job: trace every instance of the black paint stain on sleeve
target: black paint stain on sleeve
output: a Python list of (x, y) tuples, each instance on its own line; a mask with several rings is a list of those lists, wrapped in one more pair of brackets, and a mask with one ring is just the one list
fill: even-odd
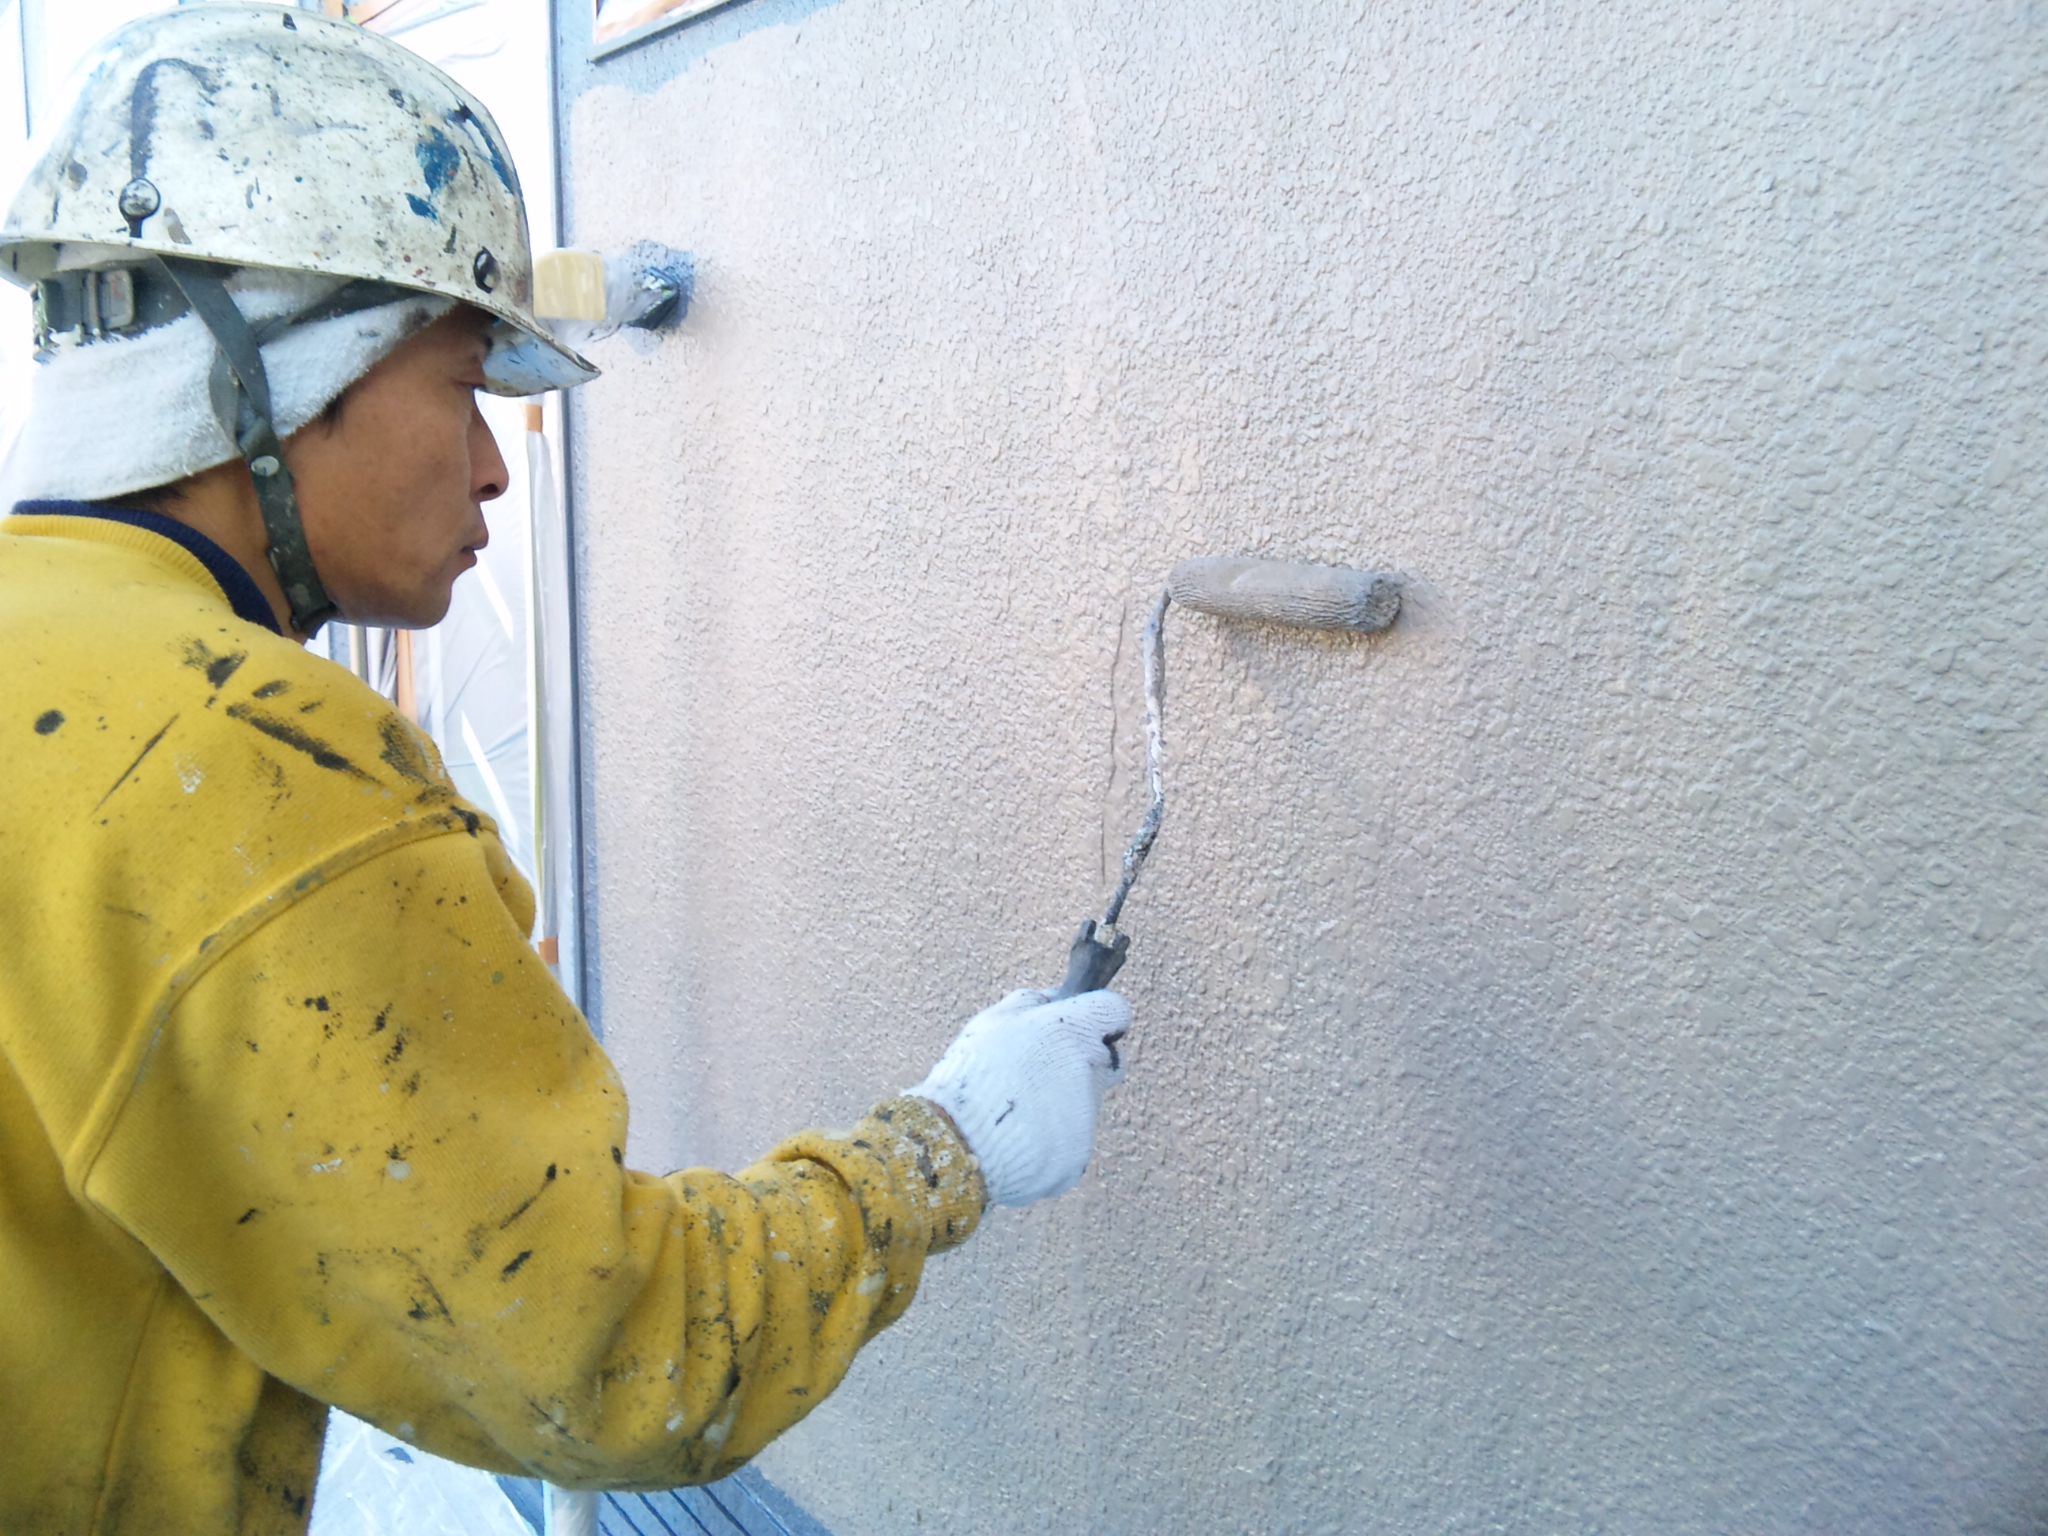
[(290, 685), (286, 680), (274, 680), (260, 686), (253, 691), (253, 698), (267, 700), (280, 695), (289, 691)]
[(528, 1197), (498, 1224), (500, 1230), (504, 1230), (524, 1215), (534, 1202), (538, 1195)]
[(380, 730), (384, 745), (380, 755), (382, 760), (403, 778), (422, 786), (435, 784), (431, 765), (403, 720), (393, 717), (383, 721)]
[(269, 803), (270, 809), (275, 810), (292, 797), (292, 791), (289, 779), (282, 764), (265, 753), (257, 752), (256, 762), (263, 772), (271, 792)]
[(366, 782), (375, 781), (332, 747), (289, 723), (256, 710), (244, 702), (228, 707), (228, 716), (304, 754), (324, 769), (343, 773)]
[(92, 808), (94, 813), (101, 809), (123, 785), (127, 783), (144, 761), (176, 723), (180, 716), (174, 715), (146, 744), (123, 773)]
[(303, 999), (302, 1006), (305, 1011), (331, 1016), (320, 1021), (323, 1039), (332, 1040), (342, 1028), (342, 1017), (334, 1012), (329, 999), (325, 995)]
[(501, 1270), (501, 1280), (510, 1278), (519, 1271), (532, 1256), (533, 1250), (524, 1250)]
[(390, 1252), (411, 1269), (415, 1281), (425, 1294), (425, 1299), (415, 1295), (406, 1314), (418, 1322), (434, 1319), (454, 1324), (452, 1313), (425, 1268), (414, 1255), (394, 1247)]
[(245, 1225), (260, 1215), (259, 1208), (249, 1208), (238, 1220), (237, 1225)]
[(247, 652), (214, 653), (202, 640), (194, 639), (187, 643), (185, 665), (204, 674), (217, 693), (247, 659)]
[(568, 1440), (575, 1441), (577, 1437), (572, 1434), (564, 1421), (536, 1400), (527, 1398), (529, 1406), (538, 1415), (552, 1426), (559, 1435)]
[(34, 726), (36, 733), (43, 736), (51, 735), (64, 725), (66, 717), (60, 710), (50, 709), (38, 717)]
[[(474, 838), (479, 835), (481, 824), (481, 816), (458, 803), (450, 806), (447, 817), (459, 822), (468, 836)], [(447, 825), (447, 818), (442, 823)]]
[(556, 1164), (550, 1164), (547, 1168), (541, 1188), (523, 1201), (505, 1218), (498, 1223), (498, 1230), (505, 1230), (522, 1217), (556, 1179), (558, 1171)]

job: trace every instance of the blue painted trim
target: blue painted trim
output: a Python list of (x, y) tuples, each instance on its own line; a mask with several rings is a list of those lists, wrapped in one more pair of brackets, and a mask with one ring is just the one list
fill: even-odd
[[(711, 54), (763, 28), (796, 25), (815, 12), (839, 4), (842, 0), (744, 0), (686, 18), (670, 18), (601, 47), (594, 42), (594, 7), (586, 0), (556, 7), (557, 87), (564, 107), (597, 86), (621, 86), (649, 92), (685, 72)], [(561, 229), (565, 239), (571, 224), (565, 218)]]
[(664, 1493), (605, 1494), (600, 1503), (600, 1536), (832, 1536), (831, 1532), (762, 1474), (751, 1467), (717, 1483)]
[(769, 1522), (776, 1536), (833, 1536), (828, 1528), (797, 1504), (795, 1500), (759, 1471), (749, 1468), (728, 1482), (736, 1486), (743, 1496), (756, 1505)]
[(593, 42), (588, 56), (594, 63), (633, 47), (665, 31), (705, 19), (717, 10), (738, 0), (715, 0), (714, 4), (689, 14), (678, 14), (661, 17), (638, 28), (602, 43)]
[(516, 1511), (537, 1536), (544, 1536), (545, 1518), (545, 1494), (543, 1485), (536, 1480), (495, 1475), (496, 1482)]

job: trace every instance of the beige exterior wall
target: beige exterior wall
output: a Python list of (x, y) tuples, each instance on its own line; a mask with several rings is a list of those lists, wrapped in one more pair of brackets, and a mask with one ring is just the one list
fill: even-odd
[(1024, 979), (1049, 981), (1142, 809), (1137, 616), (1176, 558), (1235, 551), (1399, 568), (1410, 605), (1383, 640), (1308, 638), (1169, 621), (1169, 818), (1132, 906), (1133, 1067), (1078, 1194), (990, 1225), (763, 1468), (837, 1533), (2022, 1531), (2048, 1520), (2048, 1255), (2047, 564), (2048, 20), (2031, 4), (1556, 4), (1481, 23), (1442, 5), (755, 2), (590, 66), (583, 7), (561, 7), (570, 239), (604, 247), (652, 236), (697, 254), (697, 307), (675, 339), (613, 342), (575, 417), (594, 1007), (633, 1093), (638, 1162), (740, 1164), (799, 1123), (837, 1122), (920, 1075), (964, 1014)]

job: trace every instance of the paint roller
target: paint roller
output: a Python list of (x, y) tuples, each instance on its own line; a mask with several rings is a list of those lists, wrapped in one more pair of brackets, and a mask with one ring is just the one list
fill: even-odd
[(1147, 706), (1147, 759), (1151, 804), (1122, 860), (1122, 878), (1100, 924), (1086, 919), (1070, 949), (1065, 979), (1053, 995), (1056, 1000), (1107, 986), (1123, 964), (1130, 936), (1117, 931), (1122, 909), (1157, 836), (1166, 806), (1162, 778), (1164, 687), (1163, 632), (1167, 608), (1173, 604), (1222, 619), (1306, 629), (1375, 633), (1392, 625), (1400, 609), (1400, 587), (1391, 575), (1330, 566), (1236, 557), (1208, 557), (1182, 561), (1171, 569), (1166, 589), (1155, 600), (1143, 632), (1143, 669)]

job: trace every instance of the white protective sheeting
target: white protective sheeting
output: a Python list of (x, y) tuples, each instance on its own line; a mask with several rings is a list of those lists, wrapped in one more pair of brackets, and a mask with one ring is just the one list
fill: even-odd
[(424, 1454), (378, 1428), (337, 1411), (331, 1417), (311, 1526), (311, 1536), (397, 1536), (401, 1533), (441, 1536), (533, 1536), (532, 1528), (514, 1508), (490, 1474)]

